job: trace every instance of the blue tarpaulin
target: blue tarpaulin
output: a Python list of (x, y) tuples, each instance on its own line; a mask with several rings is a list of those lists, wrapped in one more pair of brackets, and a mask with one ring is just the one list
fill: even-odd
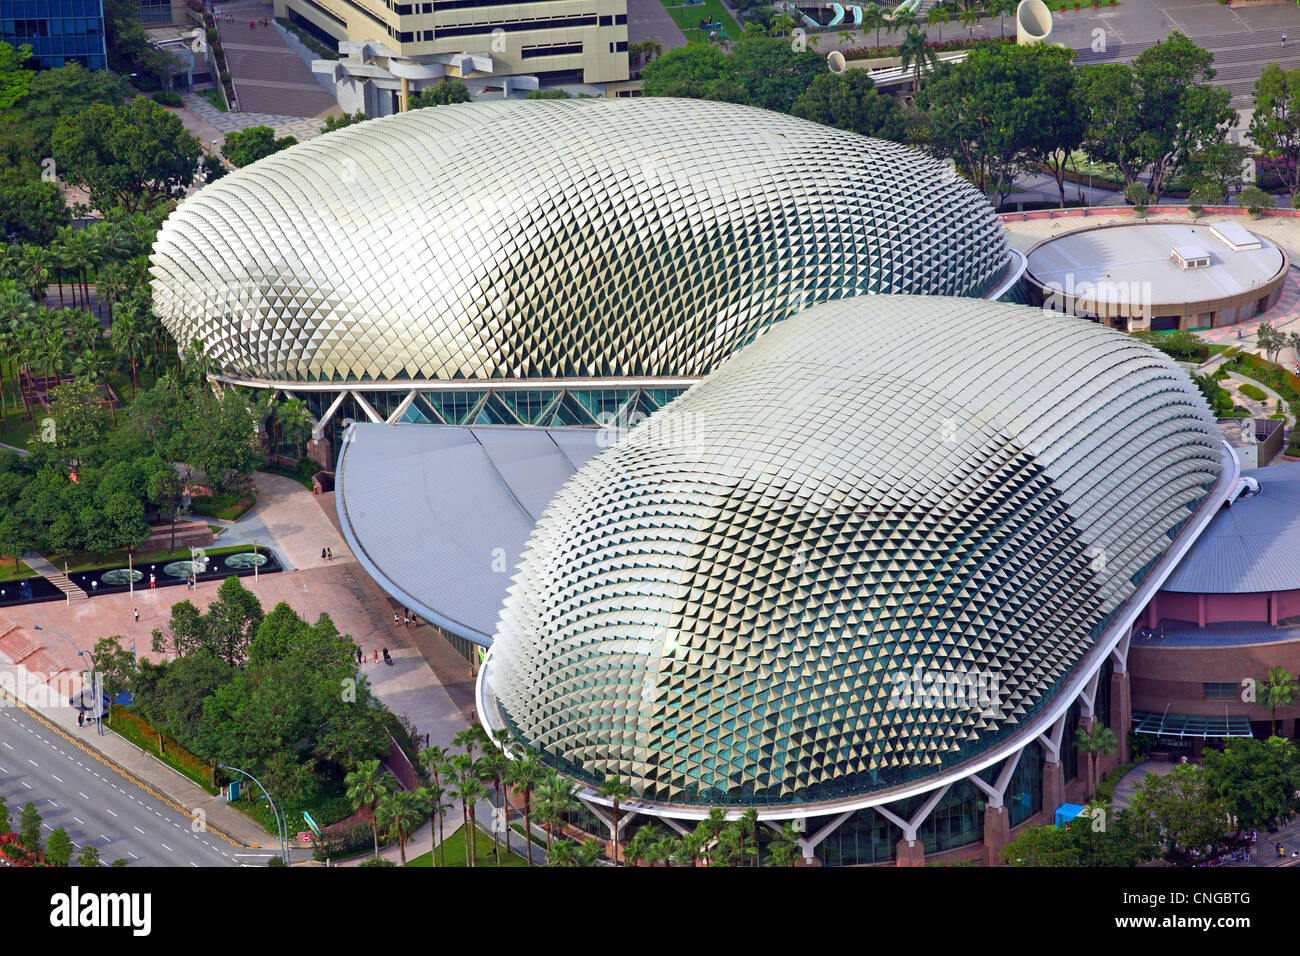
[(1070, 803), (1064, 803), (1057, 808), (1055, 812), (1055, 827), (1062, 828), (1068, 824), (1085, 809), (1082, 805)]

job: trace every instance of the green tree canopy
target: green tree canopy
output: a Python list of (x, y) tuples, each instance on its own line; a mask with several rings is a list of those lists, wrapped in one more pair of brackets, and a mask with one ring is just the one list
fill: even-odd
[(33, 73), (22, 66), (32, 56), (32, 46), (25, 44), (17, 48), (6, 42), (0, 41), (0, 110), (7, 110), (26, 95)]
[(236, 167), (245, 167), (265, 157), (297, 144), (297, 138), (290, 136), (277, 138), (273, 129), (267, 126), (255, 126), (227, 134), (222, 147), (222, 154)]
[(1272, 829), (1280, 822), (1288, 822), (1295, 814), (1295, 794), (1300, 788), (1300, 752), (1294, 742), (1275, 736), (1263, 741), (1252, 738), (1232, 738), (1227, 740), (1222, 751), (1206, 750), (1201, 758), (1211, 789), (1223, 800), (1229, 813), (1235, 817), (1238, 830)]
[(414, 109), (468, 102), (470, 98), (469, 91), (461, 79), (443, 79), (438, 83), (410, 98), (408, 109)]
[(181, 198), (192, 183), (201, 153), (200, 142), (185, 130), (178, 116), (143, 96), (124, 106), (115, 108), (99, 103), (77, 114), (60, 120), (53, 134), (53, 152), (62, 180), (89, 190), (92, 206), (103, 211), (119, 205), (129, 212), (150, 208), (165, 200)]
[(1262, 151), (1270, 156), (1285, 159), (1276, 167), (1293, 200), (1300, 189), (1300, 69), (1283, 70), (1276, 62), (1263, 67), (1253, 89), (1255, 104), (1249, 128), (1250, 139)]
[(791, 111), (794, 115), (816, 122), (865, 135), (902, 142), (905, 131), (905, 123), (895, 98), (877, 91), (869, 74), (863, 70), (850, 70), (840, 74), (828, 72), (817, 75), (795, 101)]

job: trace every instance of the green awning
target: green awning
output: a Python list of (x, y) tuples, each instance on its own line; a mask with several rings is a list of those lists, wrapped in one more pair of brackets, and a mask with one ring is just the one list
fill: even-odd
[(1192, 738), (1207, 739), (1211, 738), (1252, 737), (1249, 719), (1239, 716), (1215, 716), (1183, 715), (1142, 711), (1136, 711), (1133, 715), (1133, 732), (1163, 737)]

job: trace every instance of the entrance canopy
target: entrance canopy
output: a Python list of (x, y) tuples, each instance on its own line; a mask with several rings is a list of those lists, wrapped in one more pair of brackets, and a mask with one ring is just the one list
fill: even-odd
[(1133, 714), (1133, 732), (1169, 738), (1192, 738), (1203, 739), (1253, 736), (1248, 718), (1239, 716), (1212, 716), (1165, 714), (1152, 712), (1138, 711)]

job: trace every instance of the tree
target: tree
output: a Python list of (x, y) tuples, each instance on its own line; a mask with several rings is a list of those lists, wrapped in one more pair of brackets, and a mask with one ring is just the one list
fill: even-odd
[(942, 65), (932, 73), (927, 85), (918, 96), (918, 105), (929, 113), (933, 125), (931, 151), (940, 156), (955, 157), (976, 186), (997, 203), (1026, 168), (1037, 134), (1019, 102), (1032, 97), (1036, 71), (1026, 68), (1026, 60), (1006, 54), (1004, 48), (977, 47), (960, 63)]
[(447, 794), (444, 788), (436, 784), (424, 790), (427, 795), (430, 814), (437, 819), (437, 851), (435, 855), (431, 850), (431, 862), (445, 867), (445, 849), (443, 837), (443, 825), (446, 812), (450, 805), (446, 799)]
[(486, 791), (477, 776), (476, 768), (468, 758), (459, 756), (455, 759), (460, 761), (458, 777), (455, 783), (455, 795), (461, 802), (468, 825), (467, 859), (475, 862), (471, 865), (476, 865), (477, 857), (477, 834), (476, 809), (478, 801), (486, 795)]
[(23, 64), (32, 56), (32, 48), (28, 43), (16, 48), (9, 43), (0, 41), (0, 110), (8, 110), (26, 95), (33, 73), (23, 68)]
[(528, 100), (571, 99), (571, 95), (566, 91), (561, 88), (541, 90), (541, 89), (529, 91), (524, 98)]
[(786, 867), (793, 866), (803, 853), (799, 841), (800, 837), (792, 824), (785, 821), (768, 844), (768, 858), (765, 865), (777, 867)]
[(25, 849), (32, 853), (39, 853), (43, 850), (40, 838), (42, 821), (41, 817), (34, 803), (30, 801), (23, 806), (20, 816), (19, 838)]
[(415, 109), (468, 102), (470, 98), (469, 92), (463, 81), (459, 79), (442, 79), (436, 84), (420, 92), (409, 100), (408, 109)]
[(960, 18), (962, 25), (968, 27), (968, 37), (973, 39), (973, 29), (975, 25), (978, 25), (981, 19), (981, 12), (976, 4), (971, 3), (962, 10), (960, 14)]
[(553, 832), (563, 824), (566, 815), (575, 811), (579, 805), (574, 794), (574, 786), (572, 782), (554, 771), (547, 771), (540, 788), (541, 797), (538, 812), (547, 833), (547, 849), (551, 848)]
[[(16, 573), (22, 555), (36, 547), (35, 535), (31, 532), (21, 516), (11, 511), (0, 519), (0, 554), (12, 556)], [(1, 828), (0, 832), (6, 832)]]
[(942, 43), (942, 26), (950, 21), (951, 17), (946, 7), (942, 4), (937, 4), (930, 9), (926, 17), (927, 26), (938, 26), (938, 31), (937, 36), (938, 42)]
[(1214, 788), (1210, 776), (1204, 769), (1193, 764), (1179, 764), (1167, 775), (1148, 775), (1135, 793), (1127, 812), (1149, 816), (1159, 828), (1171, 856), (1178, 862), (1188, 862), (1191, 850), (1216, 845), (1222, 841), (1227, 831), (1229, 818), (1227, 805)]
[(621, 778), (608, 774), (597, 792), (599, 796), (610, 799), (612, 803), (613, 825), (614, 863), (618, 863), (620, 803), (632, 794), (631, 790)]
[(277, 138), (273, 129), (267, 126), (255, 126), (227, 134), (222, 147), (222, 153), (233, 166), (242, 168), (277, 152), (297, 144), (297, 138), (290, 136)]
[(863, 20), (862, 24), (864, 33), (869, 30), (874, 30), (876, 34), (876, 49), (880, 49), (880, 30), (887, 22), (883, 12), (877, 3), (872, 2), (863, 7)]
[(493, 822), (492, 830), (494, 843), (494, 858), (500, 866), (500, 846), (499, 833), (508, 821), (508, 817), (502, 798), (502, 784), (510, 771), (511, 761), (501, 750), (489, 750), (479, 762), (480, 772), (492, 782), (493, 796), (493, 807), (497, 817)]
[(734, 45), (730, 55), (735, 67), (735, 78), (744, 91), (746, 103), (780, 112), (789, 113), (795, 101), (814, 79), (826, 71), (826, 60), (810, 50), (794, 51), (789, 42), (778, 39), (750, 38), (741, 37)]
[(1064, 176), (1069, 159), (1082, 144), (1087, 126), (1086, 102), (1077, 85), (1078, 73), (1071, 63), (1074, 52), (1064, 47), (1037, 44), (1007, 48), (1004, 54), (1029, 75), (1028, 94), (1019, 104), (1029, 117), (1028, 137), (1026, 150), (1029, 161), (1047, 167), (1056, 181), (1061, 209), (1065, 204)]
[(83, 378), (66, 382), (50, 389), (51, 413), (55, 428), (53, 445), (57, 448), (72, 453), (77, 453), (99, 443), (108, 425), (108, 414), (101, 404), (102, 400), (94, 383)]
[(1258, 186), (1251, 185), (1241, 189), (1240, 198), (1241, 205), (1245, 206), (1252, 215), (1258, 216), (1262, 210), (1274, 208), (1275, 204), (1273, 197)]
[(690, 44), (669, 51), (646, 65), (642, 71), (643, 95), (695, 98), (707, 98), (706, 93), (720, 82), (737, 85), (736, 68), (732, 57), (717, 47), (701, 44)]
[(415, 829), (419, 827), (428, 816), (428, 793), (425, 789), (414, 792), (408, 791), (387, 792), (380, 798), (375, 816), (379, 827), (383, 828), (387, 835), (398, 842), (401, 865), (406, 866), (405, 847)]
[(933, 69), (939, 62), (936, 53), (927, 46), (924, 32), (913, 26), (907, 32), (899, 48), (900, 68), (905, 71), (911, 69), (913, 76), (913, 91), (919, 91), (922, 71), (926, 68)]
[[(1277, 735), (1277, 708), (1295, 705), (1297, 698), (1297, 680), (1283, 667), (1280, 665), (1270, 668), (1266, 676), (1260, 683), (1259, 703), (1270, 710), (1273, 737)], [(1262, 346), (1264, 341), (1263, 330), (1267, 323), (1261, 323), (1260, 332), (1260, 341)], [(1282, 347), (1274, 341), (1275, 349)]]
[(264, 613), (259, 599), (251, 591), (244, 587), (237, 576), (231, 575), (224, 579), (218, 591), (217, 599), (208, 608), (204, 616), (204, 637), (218, 658), (232, 667), (243, 663), (248, 654), (249, 647), (264, 619)]
[(3, 796), (0, 796), (0, 834), (6, 834), (12, 832), (11, 828), (12, 824), (9, 810)]
[(169, 199), (181, 199), (192, 183), (201, 152), (200, 142), (185, 130), (177, 116), (143, 96), (120, 108), (96, 103), (75, 116), (64, 117), (56, 126), (52, 140), (53, 154), (63, 181), (89, 190), (91, 205), (103, 212), (118, 205), (130, 212), (150, 208)]
[(1275, 736), (1263, 741), (1252, 738), (1228, 738), (1222, 751), (1207, 749), (1201, 759), (1209, 781), (1209, 786), (1223, 801), (1236, 822), (1237, 832), (1255, 829), (1275, 829), (1279, 822), (1289, 822), (1295, 814), (1295, 792), (1300, 789), (1300, 751), (1292, 741)]
[(1275, 167), (1294, 202), (1300, 188), (1300, 69), (1283, 70), (1276, 62), (1263, 67), (1253, 89), (1255, 104), (1249, 128), (1249, 138), (1263, 153), (1281, 160)]
[(1089, 758), (1090, 772), (1088, 783), (1090, 788), (1096, 786), (1097, 778), (1096, 762), (1099, 755), (1114, 753), (1117, 747), (1117, 741), (1115, 733), (1095, 719), (1090, 728), (1076, 728), (1074, 738), (1074, 745), (1080, 754), (1084, 754)]
[(531, 828), (533, 792), (544, 778), (545, 769), (531, 752), (524, 750), (517, 759), (510, 761), (507, 771), (506, 779), (512, 787), (520, 792), (523, 799), (525, 819), (526, 849), (528, 865), (532, 866), (531, 853), (532, 832)]
[(322, 130), (322, 135), (331, 132), (366, 121), (368, 118), (364, 111), (360, 109), (351, 114), (345, 113), (338, 116), (327, 116)]
[(366, 810), (370, 816), (374, 845), (374, 857), (379, 856), (378, 824), (375, 810), (380, 802), (389, 791), (378, 759), (371, 759), (360, 763), (355, 771), (349, 772), (344, 781), (346, 796), (353, 810)]
[(51, 832), (45, 851), (45, 860), (55, 867), (63, 868), (68, 866), (73, 852), (73, 845), (64, 827), (60, 826)]
[(122, 647), (123, 637), (119, 635), (99, 639), (95, 644), (92, 655), (95, 667), (102, 685), (105, 701), (109, 702), (130, 687), (135, 673), (135, 657)]
[(22, 179), (13, 180), (0, 178), (0, 240), (46, 245), (52, 244), (59, 228), (69, 225), (70, 212), (57, 183)]
[(21, 125), (32, 132), (31, 149), (37, 161), (49, 155), (52, 136), (59, 119), (75, 115), (96, 104), (118, 107), (127, 99), (128, 90), (125, 78), (107, 70), (90, 70), (75, 61), (58, 68), (39, 71), (32, 75), (27, 94), (18, 104)]
[[(98, 849), (89, 844), (85, 844), (81, 849), (78, 855), (77, 860), (79, 866), (87, 868), (98, 868), (100, 861)], [(114, 861), (113, 865), (117, 866), (119, 861)], [(124, 861), (121, 862), (125, 865)]]

